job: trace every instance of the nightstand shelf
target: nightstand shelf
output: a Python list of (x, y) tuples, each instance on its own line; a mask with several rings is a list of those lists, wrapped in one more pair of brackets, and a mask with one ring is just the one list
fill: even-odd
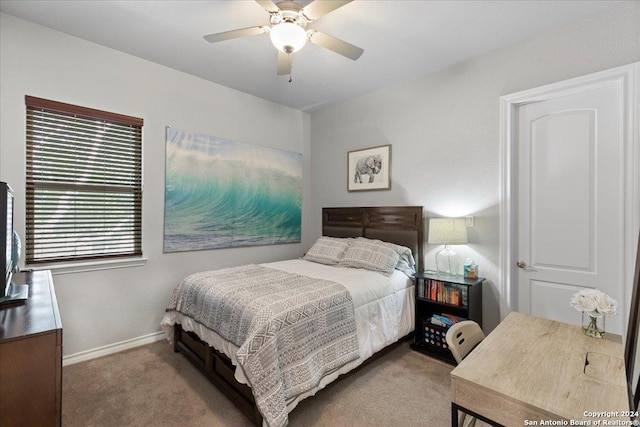
[(457, 319), (468, 319), (473, 320), (482, 326), (482, 284), (485, 278), (479, 277), (475, 279), (465, 279), (461, 276), (445, 276), (427, 273), (419, 273), (415, 274), (416, 282), (415, 313), (415, 328), (414, 341), (411, 346), (415, 350), (455, 364), (455, 360), (446, 345), (445, 336), (448, 327), (439, 322), (435, 324), (431, 322), (434, 315)]

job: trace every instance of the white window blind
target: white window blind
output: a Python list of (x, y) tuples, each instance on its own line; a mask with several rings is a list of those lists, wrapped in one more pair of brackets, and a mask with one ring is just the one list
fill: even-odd
[(82, 261), (92, 259), (142, 255), (142, 119), (26, 96), (27, 118), (26, 234), (25, 253), (27, 264)]

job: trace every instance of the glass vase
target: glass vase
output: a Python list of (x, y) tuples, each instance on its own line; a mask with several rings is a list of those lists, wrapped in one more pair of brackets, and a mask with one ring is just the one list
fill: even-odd
[(605, 315), (592, 315), (586, 312), (582, 312), (582, 330), (585, 335), (596, 338), (603, 338), (605, 335)]

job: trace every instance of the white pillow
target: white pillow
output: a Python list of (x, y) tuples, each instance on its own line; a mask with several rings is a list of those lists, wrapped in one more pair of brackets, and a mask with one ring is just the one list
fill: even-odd
[(394, 248), (383, 242), (359, 237), (353, 241), (344, 254), (338, 265), (347, 267), (360, 268), (376, 271), (389, 275), (392, 273), (398, 263), (400, 257)]
[(319, 238), (303, 257), (303, 259), (319, 263), (330, 265), (335, 265), (339, 263), (350, 244), (351, 239), (347, 238), (335, 238), (323, 236)]
[(410, 276), (411, 276), (415, 273), (415, 269), (416, 263), (411, 250), (407, 247), (388, 242), (383, 242), (383, 243), (391, 246), (399, 255), (399, 259), (398, 263), (395, 268), (400, 271), (401, 271)]

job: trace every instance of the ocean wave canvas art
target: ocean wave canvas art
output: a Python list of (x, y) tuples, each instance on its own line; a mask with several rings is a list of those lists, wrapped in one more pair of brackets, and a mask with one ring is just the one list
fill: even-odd
[(165, 206), (164, 219), (164, 252), (172, 252), (301, 242), (302, 180), (302, 154), (218, 138), (214, 136), (192, 133), (167, 127), (166, 134)]

